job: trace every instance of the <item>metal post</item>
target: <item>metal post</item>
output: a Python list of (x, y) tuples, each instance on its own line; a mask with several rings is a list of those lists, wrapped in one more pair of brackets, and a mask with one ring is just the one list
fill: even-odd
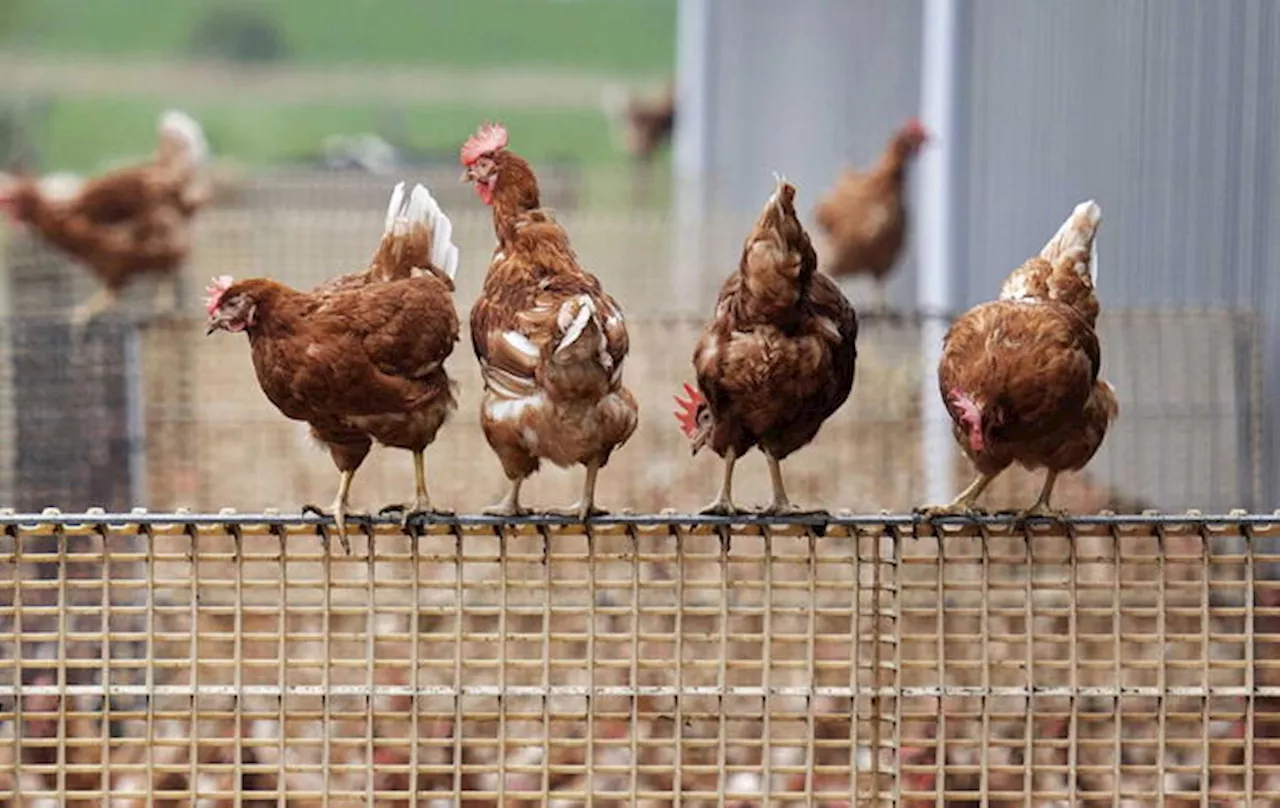
[(960, 120), (960, 73), (962, 65), (962, 0), (923, 0), (921, 118), (933, 135), (933, 142), (920, 157), (916, 236), (919, 260), (918, 304), (924, 315), (922, 334), (923, 377), (921, 387), (924, 440), (922, 444), (926, 502), (945, 503), (956, 494), (952, 460), (954, 447), (949, 416), (939, 396), (934, 372), (941, 357), (941, 342), (947, 326), (945, 317), (955, 306), (954, 281), (960, 273), (957, 220), (958, 170), (963, 149), (963, 132)]
[(128, 465), (128, 489), (131, 505), (144, 507), (148, 504), (146, 468), (145, 408), (144, 374), (142, 368), (141, 329), (139, 324), (131, 321), (126, 325), (123, 339), (124, 349), (124, 378), (125, 422)]
[(709, 172), (710, 115), (712, 63), (712, 4), (717, 0), (681, 0), (678, 10), (677, 31), (677, 73), (676, 92), (677, 112), (673, 140), (675, 237), (671, 288), (676, 306), (688, 311), (696, 311), (701, 303), (701, 277), (705, 267), (706, 221), (709, 196), (707, 184)]

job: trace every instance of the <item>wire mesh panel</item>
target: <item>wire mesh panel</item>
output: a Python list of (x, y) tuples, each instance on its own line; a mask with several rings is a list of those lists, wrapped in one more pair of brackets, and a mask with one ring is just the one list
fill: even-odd
[(264, 515), (43, 515), (0, 516), (7, 537), (0, 549), (0, 800), (5, 804), (58, 804), (167, 805), (902, 805), (1267, 805), (1280, 799), (1280, 587), (1260, 578), (1254, 539), (1280, 533), (1280, 517), (1083, 517), (1069, 523), (1012, 524), (1007, 518), (933, 523), (897, 516), (783, 522), (641, 515), (576, 526), (545, 519), (506, 523), (481, 516), (431, 525), (369, 527), (350, 556), (326, 550), (321, 522)]

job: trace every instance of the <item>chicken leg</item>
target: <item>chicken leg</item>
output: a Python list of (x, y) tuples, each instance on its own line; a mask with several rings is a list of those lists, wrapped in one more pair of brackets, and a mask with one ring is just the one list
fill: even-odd
[(762, 509), (760, 513), (768, 515), (783, 515), (799, 513), (800, 509), (791, 503), (786, 493), (779, 460), (770, 452), (764, 451), (768, 463), (773, 493), (773, 501), (771, 505)]
[(483, 509), (483, 514), (502, 516), (517, 516), (529, 514), (529, 509), (520, 506), (519, 501), (520, 489), (525, 478), (517, 477), (511, 480), (508, 494), (498, 503)]
[(720, 490), (715, 500), (700, 510), (701, 514), (727, 516), (741, 512), (732, 501), (731, 493), (733, 473), (737, 457), (735, 451), (731, 446), (724, 455), (724, 474)]
[(972, 515), (983, 513), (983, 509), (974, 505), (975, 501), (998, 475), (998, 472), (994, 474), (980, 473), (977, 478), (948, 505), (938, 506), (926, 506), (917, 511), (928, 516), (957, 515)]
[(380, 509), (379, 514), (386, 514), (398, 512), (402, 513), (401, 527), (406, 527), (412, 517), (426, 514), (451, 515), (452, 511), (432, 507), (426, 484), (425, 463), (425, 451), (414, 451), (413, 456), (415, 479), (415, 496), (413, 502), (408, 504), (393, 504)]
[(1053, 509), (1050, 505), (1050, 498), (1058, 475), (1057, 471), (1049, 470), (1039, 496), (1033, 505), (1017, 514), (1016, 519), (1023, 519), (1034, 516), (1038, 516), (1061, 519), (1067, 517), (1067, 511), (1058, 509)]
[(70, 320), (73, 330), (78, 331), (84, 327), (95, 317), (110, 308), (116, 303), (118, 296), (118, 291), (109, 287), (103, 287), (86, 302), (74, 308), (70, 314)]
[(582, 495), (578, 502), (568, 508), (547, 510), (549, 514), (560, 515), (575, 517), (584, 521), (591, 516), (603, 515), (608, 512), (594, 506), (594, 496), (599, 468), (599, 463), (596, 459), (587, 463)]
[(886, 316), (889, 311), (887, 296), (887, 286), (884, 280), (877, 278), (875, 281), (875, 294), (871, 313), (880, 316)]
[(154, 314), (160, 314), (175, 315), (180, 313), (180, 292), (181, 280), (179, 272), (175, 270), (158, 279), (156, 283), (153, 302)]
[[(341, 471), (339, 488), (331, 509), (339, 537), (345, 551), (350, 556), (351, 548), (345, 525), (350, 487), (355, 471)], [(330, 515), (314, 505), (308, 504), (303, 506), (302, 513), (312, 513), (325, 518)], [(326, 550), (328, 549), (326, 536)]]

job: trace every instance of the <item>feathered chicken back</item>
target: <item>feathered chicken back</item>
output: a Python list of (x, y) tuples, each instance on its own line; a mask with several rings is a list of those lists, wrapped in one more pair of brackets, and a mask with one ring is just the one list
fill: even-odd
[(830, 279), (816, 272), (816, 254), (794, 211), (795, 188), (781, 179), (743, 246), (738, 272), (729, 277), (721, 290), (714, 317), (703, 332), (692, 357), (699, 387), (711, 417), (699, 421), (696, 414), (684, 426), (696, 450), (705, 443), (722, 456), (731, 448), (738, 457), (757, 444), (778, 461), (813, 440), (824, 421), (846, 400), (852, 388), (856, 356), (857, 319), (852, 307)]
[(1015, 462), (1031, 468), (1045, 467), (1053, 472), (1081, 469), (1096, 452), (1119, 408), (1112, 387), (1099, 377), (1102, 356), (1094, 327), (1099, 309), (1093, 286), (1096, 232), (1101, 219), (1100, 208), (1092, 201), (1080, 204), (1039, 255), (1015, 270), (1004, 283), (999, 300), (979, 305), (956, 320), (945, 337), (939, 376), (940, 392), (952, 416), (957, 440), (982, 474), (993, 475)]

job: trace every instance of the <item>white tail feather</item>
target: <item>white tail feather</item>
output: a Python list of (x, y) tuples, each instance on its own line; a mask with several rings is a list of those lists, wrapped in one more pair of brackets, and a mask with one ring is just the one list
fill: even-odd
[(438, 211), (438, 207), (426, 188), (420, 184), (415, 184), (406, 207), (405, 216), (411, 222), (429, 222), (432, 209)]
[(1089, 253), (1089, 269), (1091, 280), (1096, 281), (1096, 241), (1097, 231), (1101, 221), (1101, 208), (1092, 198), (1077, 205), (1057, 231), (1040, 252), (1040, 256), (1047, 261), (1053, 262), (1070, 251), (1077, 250)]
[(1096, 289), (1097, 288), (1098, 266), (1098, 239), (1096, 231), (1091, 247), (1089, 262), (1091, 286)]
[(209, 146), (202, 127), (193, 117), (179, 110), (169, 110), (162, 114), (159, 123), (159, 129), (162, 133), (170, 135), (183, 141), (186, 145), (191, 156), (198, 165), (204, 163), (209, 154)]
[(384, 232), (391, 232), (397, 220), (400, 216), (402, 212), (405, 184), (404, 182), (399, 182), (394, 188), (390, 200), (386, 216)]
[(458, 249), (451, 240), (453, 226), (451, 221), (425, 186), (416, 183), (405, 201), (405, 183), (401, 182), (394, 188), (387, 215), (385, 232), (397, 232), (416, 224), (428, 226), (432, 233), (432, 246), (430, 260), (433, 266), (447, 274), (451, 279), (455, 277), (458, 263)]

